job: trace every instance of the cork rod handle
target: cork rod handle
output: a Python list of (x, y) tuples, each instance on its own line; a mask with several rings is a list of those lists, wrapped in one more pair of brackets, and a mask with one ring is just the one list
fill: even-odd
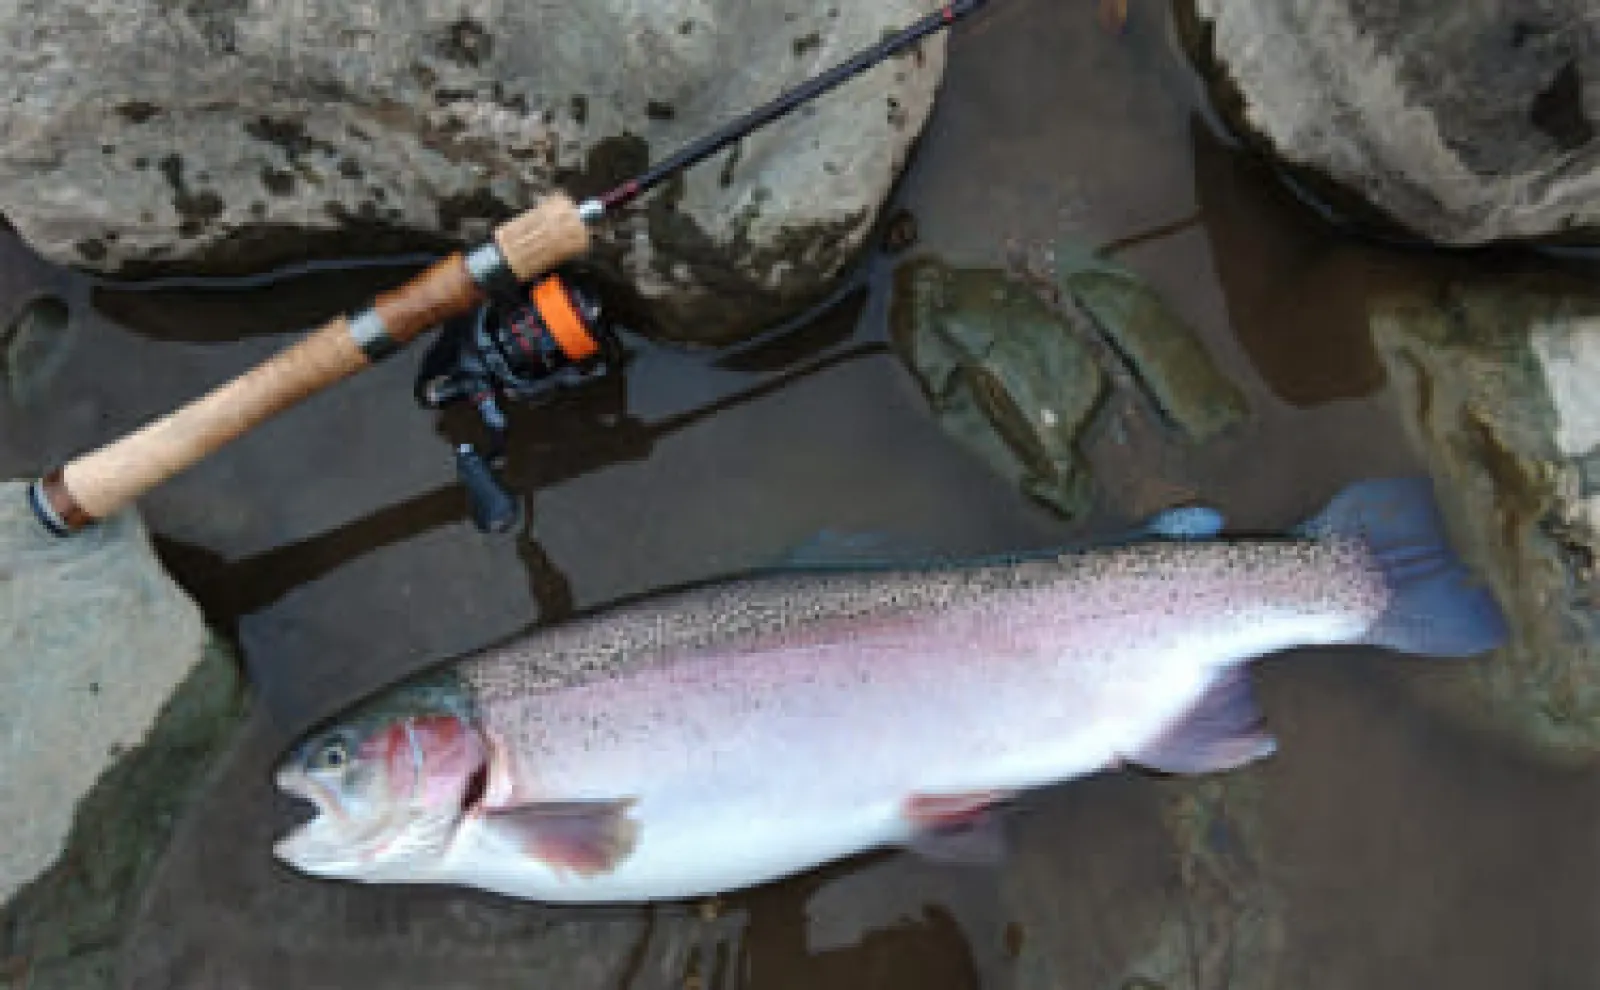
[[(484, 292), (464, 254), (458, 253), (445, 258), (395, 290), (377, 296), (370, 308), (353, 317), (338, 317), (256, 367), (190, 403), (109, 444), (74, 459), (42, 478), (33, 488), (34, 507), (48, 527), (60, 533), (73, 532), (110, 515), (282, 411), (364, 369), (446, 319), (467, 311), (484, 299)], [(590, 234), (576, 206), (564, 195), (554, 194), (494, 231), (494, 242), (506, 267), (524, 282), (590, 249)]]

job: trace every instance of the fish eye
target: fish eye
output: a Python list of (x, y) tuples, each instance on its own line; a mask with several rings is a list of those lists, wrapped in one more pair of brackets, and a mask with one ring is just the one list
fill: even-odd
[(344, 740), (337, 738), (331, 740), (318, 749), (311, 759), (308, 765), (309, 769), (315, 771), (336, 770), (345, 766), (348, 760), (348, 751)]

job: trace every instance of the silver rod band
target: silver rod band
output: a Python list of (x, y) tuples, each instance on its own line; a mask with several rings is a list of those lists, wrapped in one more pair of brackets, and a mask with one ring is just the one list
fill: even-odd
[(58, 537), (65, 537), (71, 535), (71, 531), (63, 519), (57, 514), (43, 490), (43, 480), (36, 480), (28, 486), (27, 495), (29, 503), (35, 515), (42, 525), (52, 534)]
[(491, 240), (469, 251), (465, 258), (465, 265), (473, 282), (491, 297), (515, 298), (520, 290), (520, 282), (498, 245)]
[(352, 340), (369, 360), (375, 364), (400, 350), (400, 346), (389, 333), (388, 329), (375, 309), (369, 307), (361, 311), (348, 321), (348, 328)]

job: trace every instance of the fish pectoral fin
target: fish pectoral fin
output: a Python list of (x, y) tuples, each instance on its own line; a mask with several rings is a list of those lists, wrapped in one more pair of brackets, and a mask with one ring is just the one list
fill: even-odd
[(1005, 791), (982, 791), (947, 795), (912, 795), (907, 801), (903, 814), (917, 828), (907, 846), (911, 850), (931, 860), (972, 865), (995, 865), (1004, 858), (1006, 849), (1003, 822), (995, 806), (1010, 799), (1013, 793)]
[(1276, 740), (1264, 727), (1264, 718), (1255, 701), (1246, 672), (1238, 668), (1220, 677), (1192, 709), (1138, 751), (1125, 757), (1127, 763), (1168, 773), (1194, 774), (1235, 769), (1270, 755), (1276, 750)]
[(614, 801), (549, 802), (494, 809), (484, 809), (481, 813), (488, 828), (518, 844), (529, 854), (542, 861), (558, 872), (588, 877), (610, 872), (637, 848), (641, 825), (626, 814), (635, 801), (626, 799)]

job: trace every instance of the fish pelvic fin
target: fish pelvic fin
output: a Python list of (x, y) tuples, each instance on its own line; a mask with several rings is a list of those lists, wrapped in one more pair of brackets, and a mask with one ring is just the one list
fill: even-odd
[(1264, 718), (1255, 699), (1246, 670), (1240, 666), (1223, 672), (1191, 709), (1172, 723), (1158, 736), (1135, 752), (1125, 756), (1125, 763), (1170, 774), (1196, 774), (1233, 770), (1271, 755), (1276, 751), (1276, 740), (1264, 727)]
[(1476, 577), (1451, 547), (1435, 501), (1431, 482), (1425, 478), (1368, 480), (1351, 485), (1335, 497), (1321, 514), (1299, 527), (1296, 534), (1319, 539), (1355, 539), (1364, 544), (1378, 566), (1390, 596), (1388, 607), (1361, 642), (1411, 654), (1440, 657), (1472, 657), (1502, 646), (1509, 636), (1505, 617), (1490, 588)]
[(530, 855), (542, 861), (558, 874), (591, 877), (611, 872), (636, 849), (641, 825), (626, 815), (634, 803), (630, 800), (602, 801), (547, 802), (481, 811), (488, 829), (522, 848)]

